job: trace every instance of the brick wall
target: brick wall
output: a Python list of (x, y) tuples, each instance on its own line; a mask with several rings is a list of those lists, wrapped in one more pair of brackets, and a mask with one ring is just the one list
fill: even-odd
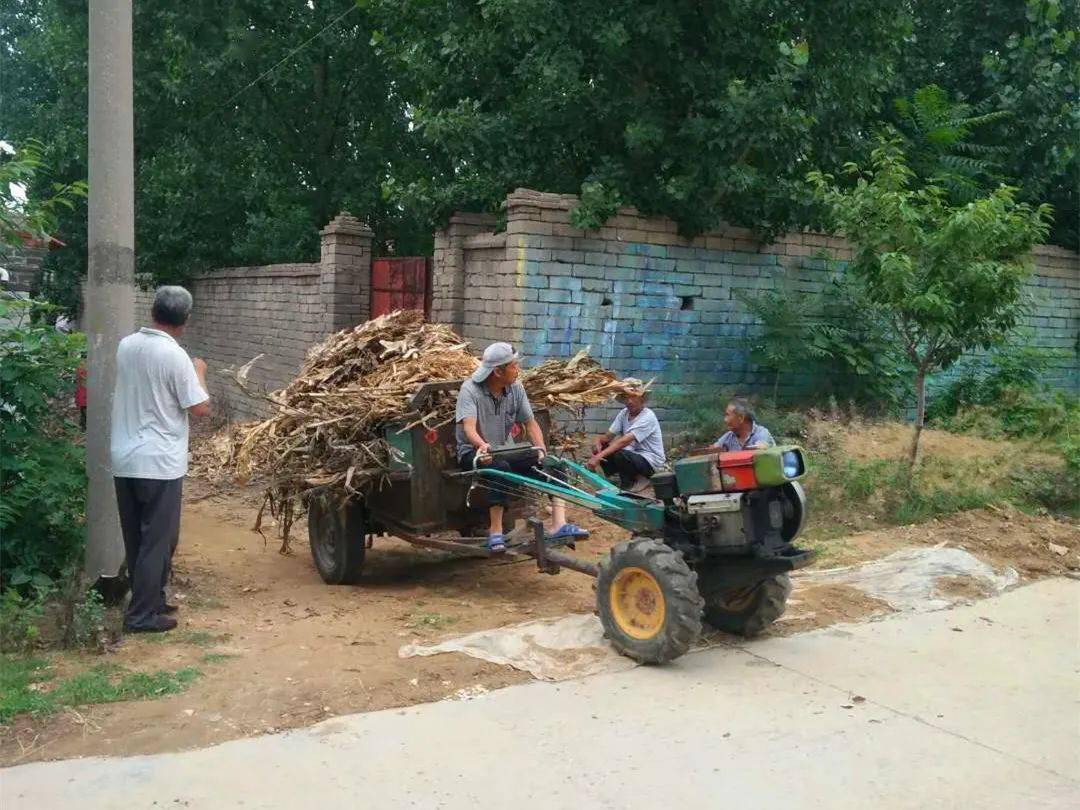
[[(577, 197), (518, 190), (507, 197), (505, 233), (477, 232), (482, 224), (475, 220), (468, 234), (443, 231), (437, 240), (435, 311), (457, 311), (461, 333), (478, 345), (501, 338), (521, 346), (529, 363), (549, 357), (567, 357), (588, 344), (594, 357), (618, 372), (688, 387), (726, 387), (750, 393), (771, 389), (772, 377), (749, 361), (749, 342), (760, 326), (738, 298), (739, 291), (771, 288), (784, 277), (802, 292), (820, 292), (829, 279), (822, 251), (839, 260), (850, 259), (850, 248), (843, 240), (816, 233), (791, 234), (762, 246), (748, 229), (729, 227), (689, 240), (679, 236), (674, 222), (623, 209), (599, 230), (587, 232), (571, 227), (569, 215)], [(1080, 260), (1075, 253), (1047, 246), (1035, 252), (1038, 271), (1029, 285), (1036, 307), (1028, 322), (1032, 344), (1064, 351), (1046, 381), (1074, 391), (1080, 390), (1080, 371), (1074, 347), (1080, 322)], [(586, 427), (603, 429), (611, 409), (590, 413)], [(446, 305), (438, 299), (444, 290), (461, 290), (462, 300)], [(797, 387), (795, 378), (783, 382)]]
[(9, 272), (9, 281), (4, 285), (7, 290), (18, 293), (28, 293), (37, 288), (41, 272), (41, 265), (48, 253), (45, 248), (23, 247), (6, 249), (5, 253), (0, 253), (0, 264)]
[[(208, 364), (208, 382), (215, 412), (234, 420), (260, 418), (269, 414), (270, 406), (262, 397), (245, 394), (230, 373), (262, 353), (248, 376), (248, 387), (264, 393), (282, 388), (296, 376), (310, 347), (330, 333), (367, 320), (370, 303), (370, 264), (372, 232), (366, 225), (346, 214), (340, 215), (322, 231), (321, 262), (221, 269), (196, 277), (188, 285), (194, 300), (193, 314), (181, 342), (193, 357), (202, 357)], [(149, 325), (153, 290), (140, 290), (136, 297), (136, 324)]]

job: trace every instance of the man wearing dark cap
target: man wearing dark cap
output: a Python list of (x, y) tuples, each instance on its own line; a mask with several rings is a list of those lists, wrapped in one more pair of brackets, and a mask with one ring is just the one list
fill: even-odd
[[(541, 451), (541, 463), (546, 451), (546, 443), (523, 386), (518, 380), (520, 369), (519, 357), (509, 343), (498, 342), (486, 347), (480, 367), (460, 388), (456, 410), (456, 433), (458, 462), (462, 469), (471, 470), (483, 466), (542, 479), (532, 462), (512, 462), (491, 459), (487, 454), (490, 448), (501, 446), (511, 441), (515, 424), (523, 424), (530, 443)], [(492, 551), (505, 551), (505, 539), (503, 533), (503, 515), (508, 496), (504, 489), (493, 487), (489, 489), (489, 532), (487, 546)], [(573, 524), (566, 523), (565, 505), (558, 499), (552, 499), (552, 512), (548, 538), (559, 539), (587, 536), (587, 532)]]

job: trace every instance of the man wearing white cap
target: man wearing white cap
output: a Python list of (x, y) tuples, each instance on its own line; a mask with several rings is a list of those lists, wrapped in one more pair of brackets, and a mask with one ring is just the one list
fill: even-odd
[[(546, 449), (543, 433), (534, 416), (524, 387), (518, 380), (520, 369), (519, 356), (508, 343), (499, 342), (486, 347), (480, 367), (460, 388), (456, 409), (456, 435), (459, 466), (468, 471), (480, 465), (542, 479), (532, 463), (513, 463), (484, 457), (490, 448), (501, 446), (510, 441), (515, 424), (524, 424), (527, 437), (533, 446), (540, 449), (542, 462)], [(504, 490), (493, 488), (489, 490), (489, 532), (487, 546), (492, 551), (504, 551), (503, 515), (508, 496)], [(553, 499), (549, 539), (560, 539), (587, 536), (587, 532), (573, 524), (567, 524), (564, 504), (558, 499)]]

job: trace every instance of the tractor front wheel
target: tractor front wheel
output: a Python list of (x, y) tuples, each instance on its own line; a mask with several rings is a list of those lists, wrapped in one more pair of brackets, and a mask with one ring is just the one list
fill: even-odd
[(705, 603), (704, 615), (706, 622), (716, 629), (748, 637), (756, 636), (783, 615), (792, 587), (790, 579), (786, 574), (772, 576), (749, 586), (733, 588), (718, 584), (713, 586), (709, 572), (699, 570), (699, 583)]
[(601, 562), (597, 585), (598, 612), (606, 634), (619, 652), (642, 663), (657, 664), (668, 662), (684, 654), (700, 636), (703, 601), (698, 591), (696, 574), (689, 568), (682, 555), (657, 538), (636, 537), (614, 547), (607, 558)]

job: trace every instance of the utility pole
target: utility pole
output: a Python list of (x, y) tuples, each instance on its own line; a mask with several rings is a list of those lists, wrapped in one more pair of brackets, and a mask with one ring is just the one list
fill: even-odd
[(87, 506), (87, 541), (84, 571), (89, 582), (118, 575), (124, 558), (110, 459), (111, 414), (116, 371), (115, 358), (118, 340), (134, 329), (134, 213), (132, 0), (89, 0), (89, 210), (88, 223), (89, 267), (84, 306), (88, 353), (87, 466), (89, 488)]

